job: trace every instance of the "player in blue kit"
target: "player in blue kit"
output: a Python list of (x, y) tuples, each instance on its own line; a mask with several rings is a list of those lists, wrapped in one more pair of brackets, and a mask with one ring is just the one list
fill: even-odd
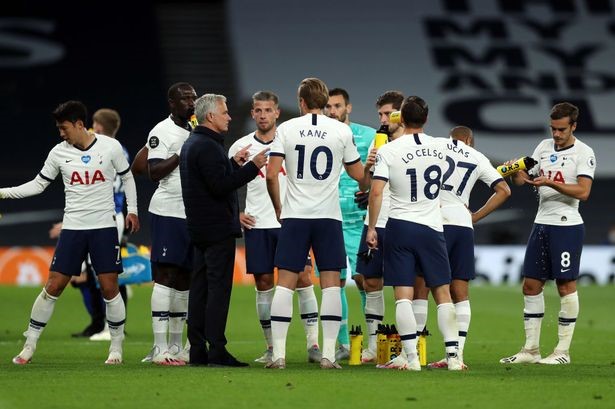
[[(357, 182), (345, 172), (341, 173), (339, 185), (339, 195), (342, 214), (342, 223), (347, 260), (347, 267), (341, 271), (341, 285), (342, 319), (337, 339), (338, 345), (336, 352), (336, 360), (348, 359), (350, 343), (348, 328), (348, 306), (345, 287), (345, 283), (349, 272), (356, 284), (361, 296), (362, 309), (365, 309), (366, 296), (363, 287), (363, 276), (357, 272), (357, 254), (366, 212), (355, 203), (355, 193), (359, 190)], [(355, 144), (363, 162), (366, 160), (370, 145), (374, 139), (375, 129), (367, 126), (349, 121), (352, 108), (348, 92), (341, 88), (334, 88), (329, 91), (329, 98), (324, 111), (325, 115), (343, 122), (351, 128)]]
[[(569, 350), (579, 310), (579, 302), (576, 283), (578, 278), (584, 233), (583, 220), (578, 210), (579, 201), (585, 201), (589, 198), (596, 166), (594, 151), (574, 135), (579, 114), (578, 108), (570, 102), (555, 104), (550, 113), (552, 138), (541, 141), (531, 156), (538, 164), (528, 172), (520, 171), (512, 176), (514, 184), (528, 184), (538, 188), (539, 200), (538, 210), (528, 242), (524, 260), (523, 275), (525, 345), (518, 354), (500, 359), (502, 364), (535, 363), (556, 365), (571, 363)], [(559, 341), (553, 353), (542, 359), (539, 348), (541, 325), (545, 309), (543, 290), (546, 281), (554, 278), (560, 298), (561, 308), (559, 314), (558, 335)]]
[(122, 272), (122, 263), (115, 220), (116, 216), (113, 195), (113, 182), (116, 174), (120, 175), (124, 184), (128, 210), (125, 226), (132, 232), (139, 230), (136, 189), (128, 162), (118, 141), (106, 136), (88, 132), (85, 123), (87, 116), (87, 108), (80, 101), (68, 101), (58, 106), (53, 113), (60, 135), (64, 141), (55, 146), (50, 152), (41, 171), (32, 181), (16, 187), (0, 189), (0, 199), (18, 199), (42, 193), (57, 176), (61, 175), (64, 183), (66, 202), (62, 228), (45, 287), (34, 303), (23, 349), (13, 360), (14, 364), (21, 365), (29, 363), (35, 351), (39, 337), (52, 315), (56, 301), (70, 281), (71, 276), (80, 275), (82, 262), (89, 252), (93, 268), (97, 273), (106, 308), (106, 315), (111, 337), (111, 343), (106, 364), (122, 364), (122, 345), (124, 337), (125, 307), (118, 290), (118, 273)]

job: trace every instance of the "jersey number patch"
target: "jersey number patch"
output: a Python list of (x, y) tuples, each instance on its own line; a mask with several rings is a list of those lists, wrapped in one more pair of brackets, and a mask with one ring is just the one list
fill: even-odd
[[(333, 154), (328, 146), (319, 146), (311, 153), (309, 160), (310, 172), (313, 178), (317, 180), (324, 180), (328, 178), (331, 173), (333, 162)], [(297, 179), (303, 179), (304, 177), (306, 152), (305, 145), (296, 145), (294, 150), (298, 151), (297, 172)], [(317, 168), (317, 161), (320, 154), (324, 154), (326, 158), (326, 164), (324, 172), (320, 173)]]

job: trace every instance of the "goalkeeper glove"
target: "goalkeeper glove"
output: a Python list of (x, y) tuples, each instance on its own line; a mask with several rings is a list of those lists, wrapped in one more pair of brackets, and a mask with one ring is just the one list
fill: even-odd
[(367, 209), (368, 205), (369, 195), (369, 191), (366, 192), (358, 191), (355, 194), (354, 202), (357, 203), (358, 207), (361, 209)]

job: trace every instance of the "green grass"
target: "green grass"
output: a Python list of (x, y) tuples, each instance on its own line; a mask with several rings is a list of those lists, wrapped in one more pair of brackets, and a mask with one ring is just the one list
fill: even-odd
[[(461, 374), (438, 370), (424, 370), (418, 373), (377, 370), (372, 366), (346, 367), (341, 371), (321, 371), (316, 364), (307, 364), (303, 329), (296, 315), (289, 333), (286, 371), (267, 371), (256, 364), (244, 369), (161, 367), (139, 363), (148, 351), (152, 342), (149, 306), (151, 287), (134, 287), (134, 297), (130, 300), (123, 366), (114, 367), (104, 366), (108, 344), (72, 339), (69, 334), (82, 329), (89, 322), (78, 291), (68, 288), (57, 304), (54, 315), (43, 335), (32, 363), (23, 367), (12, 365), (10, 360), (21, 348), (32, 302), (40, 290), (32, 288), (0, 287), (0, 408), (202, 408), (317, 408), (367, 407), (432, 408), (615, 408), (615, 331), (613, 287), (585, 287), (580, 289), (581, 311), (571, 351), (573, 363), (568, 366), (547, 367), (538, 365), (504, 366), (498, 363), (499, 358), (516, 352), (523, 344), (522, 298), (518, 287), (477, 287), (472, 289), (473, 318), (465, 354), (470, 370)], [(254, 290), (249, 287), (235, 287), (227, 332), (230, 351), (242, 360), (250, 362), (262, 353), (264, 346), (254, 307)], [(557, 341), (557, 316), (559, 301), (552, 286), (546, 289), (547, 309), (542, 331), (542, 355), (550, 353)], [(429, 361), (441, 359), (443, 347), (436, 325), (434, 306), (431, 302), (428, 326), (434, 334), (428, 341)], [(352, 287), (348, 291), (351, 308), (351, 324), (361, 323), (357, 291)], [(391, 292), (387, 291), (387, 310), (385, 322), (393, 323), (394, 311)]]

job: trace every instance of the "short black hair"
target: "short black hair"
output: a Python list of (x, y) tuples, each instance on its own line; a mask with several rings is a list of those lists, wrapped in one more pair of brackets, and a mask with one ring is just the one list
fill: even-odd
[(169, 88), (167, 94), (168, 99), (172, 99), (175, 98), (178, 93), (179, 89), (184, 88), (189, 88), (194, 89), (194, 87), (190, 84), (186, 82), (179, 82), (172, 84)]
[(88, 116), (87, 109), (85, 105), (80, 101), (71, 100), (66, 102), (59, 104), (52, 113), (52, 115), (57, 123), (68, 121), (74, 123), (81, 120), (85, 126), (86, 120)]
[(343, 96), (344, 100), (346, 105), (348, 105), (350, 101), (348, 92), (344, 89), (340, 88), (334, 88), (330, 90), (329, 91), (329, 97), (339, 95)]
[(421, 98), (417, 96), (410, 96), (403, 102), (401, 109), (401, 114), (404, 125), (411, 128), (419, 128), (423, 127), (427, 120), (428, 112), (429, 111), (427, 103)]

